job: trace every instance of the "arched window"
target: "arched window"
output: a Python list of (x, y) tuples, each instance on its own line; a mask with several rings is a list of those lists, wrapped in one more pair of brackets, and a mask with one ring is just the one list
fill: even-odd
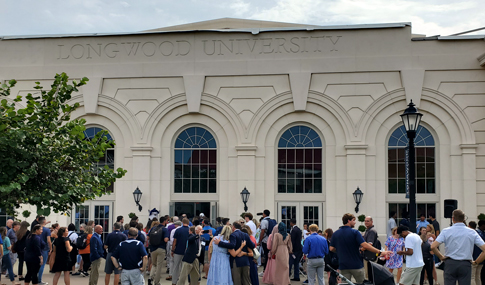
[[(114, 169), (115, 165), (114, 164), (115, 161), (114, 156), (114, 148), (110, 148), (108, 149), (107, 149), (105, 154), (97, 163), (96, 168), (103, 168), (106, 164), (110, 169)], [(84, 131), (85, 139), (90, 140), (92, 140), (98, 132), (104, 130), (98, 127), (91, 127), (89, 128), (88, 128)], [(107, 191), (113, 192), (114, 188), (114, 184), (111, 184), (107, 189)], [(113, 140), (110, 134), (106, 134), (108, 141), (109, 141)]]
[(181, 132), (175, 141), (174, 154), (174, 193), (216, 193), (217, 187), (216, 183), (217, 161), (217, 144), (212, 134), (206, 129), (199, 127), (191, 127)]
[(278, 193), (322, 193), (322, 142), (318, 134), (311, 128), (304, 126), (294, 126), (285, 131), (280, 138), (278, 144)]
[[(436, 180), (435, 163), (435, 143), (432, 135), (424, 126), (419, 126), (416, 133), (415, 144), (416, 193), (435, 193)], [(406, 184), (405, 179), (406, 175), (405, 164), (405, 154), (408, 143), (408, 138), (404, 126), (399, 126), (391, 135), (388, 142), (388, 193), (406, 193)]]

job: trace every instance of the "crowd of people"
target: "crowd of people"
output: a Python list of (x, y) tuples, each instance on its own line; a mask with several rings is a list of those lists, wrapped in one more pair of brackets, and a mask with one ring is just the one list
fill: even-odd
[[(111, 232), (103, 237), (103, 227), (91, 221), (80, 225), (78, 232), (74, 224), (64, 227), (54, 224), (39, 216), (31, 223), (8, 220), (6, 227), (0, 227), (2, 262), (2, 273), (15, 285), (15, 277), (27, 284), (47, 284), (43, 279), (44, 267), (49, 265), (49, 271), (54, 273), (53, 284), (57, 285), (62, 274), (65, 284), (70, 284), (71, 274), (88, 277), (88, 284), (98, 284), (101, 261), (105, 259), (105, 285), (109, 284), (114, 274), (113, 284), (145, 284), (144, 272), (148, 272), (148, 285), (160, 285), (163, 272), (169, 275), (165, 279), (175, 285), (199, 285), (202, 278), (207, 279), (207, 284), (228, 285), (259, 285), (261, 276), (263, 284), (286, 285), (293, 281), (300, 281), (300, 275), (307, 276), (305, 283), (322, 285), (326, 283), (332, 285), (352, 279), (358, 284), (373, 279), (372, 269), (379, 263), (392, 272), (397, 269), (396, 284), (438, 284), (435, 265), (444, 265), (444, 284), (482, 284), (482, 271), (485, 258), (485, 221), (465, 223), (465, 214), (460, 209), (453, 212), (453, 226), (441, 230), (432, 213), (428, 222), (423, 214), (416, 223), (416, 234), (410, 229), (409, 221), (402, 219), (397, 223), (396, 214), (392, 213), (387, 225), (388, 237), (382, 247), (371, 216), (365, 218), (366, 230), (364, 234), (355, 229), (356, 217), (348, 213), (342, 216), (342, 225), (335, 232), (329, 228), (322, 231), (316, 224), (304, 225), (301, 230), (294, 218), (288, 224), (271, 219), (269, 210), (264, 210), (259, 221), (250, 213), (245, 213), (244, 218), (231, 222), (229, 218), (218, 218), (214, 228), (203, 213), (189, 221), (186, 215), (150, 219), (144, 228), (136, 216), (124, 225), (124, 216), (118, 216)], [(13, 267), (18, 261), (18, 277), (14, 274)], [(444, 243), (445, 254), (440, 253), (439, 246)]]

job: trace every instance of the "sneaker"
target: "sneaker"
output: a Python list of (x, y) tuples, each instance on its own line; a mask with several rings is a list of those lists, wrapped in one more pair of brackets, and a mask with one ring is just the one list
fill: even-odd
[(48, 285), (48, 283), (46, 282), (39, 282), (38, 285)]
[(152, 285), (153, 282), (151, 278), (148, 278), (148, 285)]
[(258, 275), (259, 277), (263, 277), (264, 275), (264, 270), (262, 273), (261, 271)]
[(82, 271), (81, 274), (84, 278), (85, 277), (89, 276), (89, 273), (84, 271)]
[(71, 275), (76, 276), (81, 275), (81, 272), (79, 271), (76, 272)]
[(304, 284), (308, 284), (308, 280), (307, 280), (302, 283)]

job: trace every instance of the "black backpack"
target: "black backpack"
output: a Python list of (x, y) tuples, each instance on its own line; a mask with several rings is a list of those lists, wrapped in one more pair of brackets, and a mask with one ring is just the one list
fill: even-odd
[(274, 219), (268, 219), (268, 228), (266, 232), (265, 233), (266, 236), (268, 236), (272, 233), (273, 229), (277, 224), (276, 220)]
[(85, 233), (81, 234), (80, 234), (76, 240), (76, 247), (79, 249), (85, 249), (87, 246), (88, 245), (87, 238), (88, 235)]
[(152, 229), (149, 234), (149, 241), (150, 245), (154, 246), (158, 246), (162, 244), (163, 236), (163, 226), (159, 226), (157, 227)]

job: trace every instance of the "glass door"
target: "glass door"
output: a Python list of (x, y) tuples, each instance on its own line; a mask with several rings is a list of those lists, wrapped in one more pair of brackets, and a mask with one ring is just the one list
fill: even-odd
[(278, 209), (277, 216), (276, 218), (277, 222), (282, 222), (286, 224), (289, 232), (290, 228), (290, 222), (292, 218), (296, 219), (296, 223), (299, 228), (303, 229), (303, 224), (317, 224), (323, 232), (323, 203), (307, 202), (278, 202)]
[(112, 230), (113, 219), (113, 215), (112, 211), (113, 207), (113, 202), (93, 201), (75, 207), (74, 211), (73, 222), (78, 230), (81, 224), (87, 224), (89, 220), (93, 220), (95, 225), (101, 225), (103, 228), (102, 240), (104, 241), (105, 236)]

